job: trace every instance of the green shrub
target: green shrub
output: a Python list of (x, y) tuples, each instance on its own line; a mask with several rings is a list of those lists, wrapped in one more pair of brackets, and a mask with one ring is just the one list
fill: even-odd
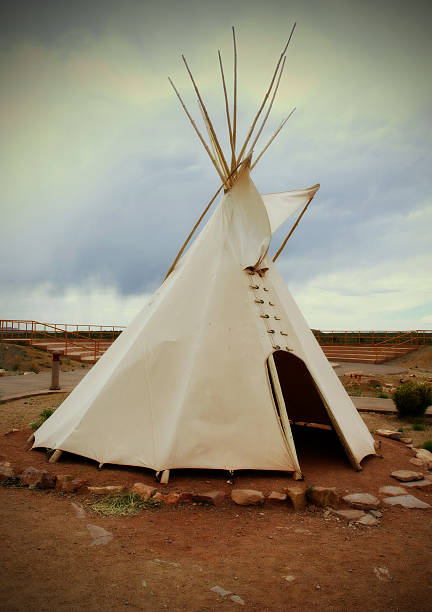
[(432, 452), (432, 440), (426, 440), (421, 446), (421, 448), (423, 448), (431, 452)]
[(420, 423), (416, 423), (412, 425), (412, 430), (417, 431), (423, 431), (425, 430), (425, 426), (422, 424)]
[(417, 384), (412, 381), (408, 381), (399, 385), (393, 394), (393, 398), (400, 417), (414, 417), (423, 416), (427, 408), (432, 402), (432, 385), (428, 383), (423, 383)]
[(381, 393), (377, 396), (380, 398), (384, 399), (388, 399), (390, 396), (386, 393)]
[(51, 409), (46, 409), (41, 412), (41, 413), (39, 417), (34, 421), (30, 423), (30, 428), (34, 430), (38, 429), (53, 413), (55, 411)]

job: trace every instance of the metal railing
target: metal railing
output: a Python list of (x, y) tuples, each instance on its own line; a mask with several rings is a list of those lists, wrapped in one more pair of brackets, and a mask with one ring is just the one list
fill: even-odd
[(90, 353), (95, 362), (104, 351), (105, 344), (111, 344), (125, 328), (124, 326), (88, 325), (47, 323), (31, 320), (18, 320), (0, 319), (0, 341), (7, 340), (25, 341), (28, 345), (34, 345), (41, 340), (45, 340), (49, 342), (62, 342), (64, 346), (64, 352), (66, 356), (75, 348)]

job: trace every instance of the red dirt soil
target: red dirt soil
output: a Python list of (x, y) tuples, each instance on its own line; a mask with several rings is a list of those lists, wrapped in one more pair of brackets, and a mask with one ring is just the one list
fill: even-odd
[[(0, 488), (3, 544), (2, 550), (3, 570), (0, 582), (0, 608), (9, 611), (34, 610), (175, 610), (200, 611), (237, 608), (240, 604), (210, 590), (215, 584), (239, 596), (245, 603), (245, 610), (429, 610), (432, 593), (432, 511), (422, 510), (384, 509), (378, 527), (367, 528), (350, 525), (313, 507), (301, 513), (295, 513), (290, 506), (238, 507), (229, 502), (216, 508), (190, 504), (144, 511), (135, 517), (107, 518), (94, 514), (86, 505), (89, 496), (14, 488)], [(369, 492), (377, 495), (380, 486), (398, 483), (389, 476), (394, 469), (411, 469), (412, 452), (400, 442), (382, 439), (384, 458), (374, 457), (364, 460), (362, 472), (353, 472), (331, 432), (309, 430), (297, 434), (296, 442), (307, 485), (337, 486), (338, 492)], [(9, 460), (17, 473), (29, 465), (58, 474), (69, 474), (88, 480), (91, 485), (113, 484), (155, 483), (152, 471), (138, 468), (106, 466), (100, 471), (95, 462), (65, 453), (57, 464), (48, 464), (45, 450), (26, 451), (30, 430), (11, 433), (0, 438), (0, 454)], [(156, 484), (160, 491), (203, 491), (218, 488), (229, 494), (232, 488), (224, 471), (173, 471), (168, 486)], [(289, 475), (267, 472), (240, 472), (235, 475), (234, 487), (255, 488), (268, 493), (293, 483)], [(114, 536), (106, 545), (93, 545), (87, 524), (104, 528)], [(77, 518), (70, 502), (82, 504), (86, 510), (85, 518)], [(432, 492), (410, 490), (417, 497), (432, 504)]]

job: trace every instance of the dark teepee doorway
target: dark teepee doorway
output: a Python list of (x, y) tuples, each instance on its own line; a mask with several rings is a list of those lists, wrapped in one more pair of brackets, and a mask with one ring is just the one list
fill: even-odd
[(334, 428), (326, 407), (314, 381), (304, 361), (295, 355), (287, 351), (277, 350), (268, 357), (268, 369), (279, 416), (283, 422), (283, 416), (288, 419), (295, 446), (302, 469), (306, 469), (305, 464), (323, 457), (323, 452), (330, 460), (330, 456), (337, 461), (345, 461), (345, 453), (344, 448)]

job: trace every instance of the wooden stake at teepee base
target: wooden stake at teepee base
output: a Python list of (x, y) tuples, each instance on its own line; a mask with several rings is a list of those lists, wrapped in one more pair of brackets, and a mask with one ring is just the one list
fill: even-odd
[(29, 437), (26, 442), (29, 444), (32, 444), (34, 442), (35, 438), (35, 436), (33, 432)]
[(60, 458), (63, 452), (62, 450), (56, 449), (50, 458), (49, 461), (49, 463), (56, 463)]
[(162, 473), (160, 480), (160, 483), (163, 484), (168, 484), (169, 480), (170, 472), (170, 470), (164, 470)]

